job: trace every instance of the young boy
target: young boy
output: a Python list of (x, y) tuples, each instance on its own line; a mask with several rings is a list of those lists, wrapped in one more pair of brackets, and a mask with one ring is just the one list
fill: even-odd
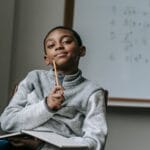
[[(72, 137), (76, 141), (80, 143), (86, 143), (90, 150), (103, 150), (107, 134), (107, 127), (105, 115), (105, 98), (104, 91), (97, 85), (88, 80), (82, 76), (82, 73), (78, 66), (80, 58), (85, 55), (86, 50), (82, 43), (81, 39), (77, 32), (72, 29), (63, 26), (59, 26), (52, 29), (46, 36), (44, 40), (44, 54), (45, 63), (51, 66), (49, 71), (41, 70), (35, 70), (30, 72), (22, 82), (18, 86), (17, 92), (15, 94), (9, 104), (5, 109), (1, 116), (1, 127), (4, 131), (11, 132), (15, 132), (24, 129), (37, 130), (35, 131), (41, 130), (49, 132), (54, 132), (63, 135), (67, 137)], [(53, 67), (53, 61), (55, 61), (58, 73), (59, 85), (56, 85), (55, 80), (55, 75)], [(45, 144), (41, 149), (52, 149), (52, 145)]]

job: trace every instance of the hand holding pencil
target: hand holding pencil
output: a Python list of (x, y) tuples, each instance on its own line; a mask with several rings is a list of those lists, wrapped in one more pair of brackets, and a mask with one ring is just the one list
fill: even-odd
[(63, 104), (64, 98), (64, 91), (63, 87), (59, 84), (58, 74), (55, 61), (53, 59), (53, 63), (55, 78), (55, 82), (56, 84), (51, 92), (48, 96), (46, 100), (47, 104), (50, 109), (60, 109), (61, 107), (62, 102)]

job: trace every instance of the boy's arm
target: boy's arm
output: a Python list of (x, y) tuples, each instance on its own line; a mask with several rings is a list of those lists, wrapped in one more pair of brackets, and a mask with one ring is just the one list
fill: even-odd
[[(48, 110), (46, 106), (45, 99), (41, 100), (37, 95), (34, 89), (32, 90), (31, 91), (29, 87), (28, 89), (28, 84), (27, 79), (26, 77), (19, 85), (17, 91), (13, 97), (12, 98), (9, 104), (5, 109), (1, 116), (1, 126), (2, 130), (9, 132), (14, 132), (19, 131), (23, 129), (31, 129), (39, 126), (51, 118), (53, 114), (54, 113), (49, 110)], [(30, 105), (27, 104), (30, 103)]]
[(82, 138), (78, 137), (75, 137), (74, 140), (75, 140), (82, 143), (86, 143), (89, 147), (90, 150), (103, 150), (106, 141), (107, 133), (107, 126), (105, 114), (105, 98), (104, 91), (102, 90), (100, 90), (91, 95), (88, 103), (88, 107), (86, 117), (83, 126), (83, 132), (84, 134)]

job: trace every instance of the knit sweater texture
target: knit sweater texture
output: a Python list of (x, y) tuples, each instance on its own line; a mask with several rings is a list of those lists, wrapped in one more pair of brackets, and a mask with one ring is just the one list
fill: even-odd
[[(65, 99), (60, 109), (56, 111), (49, 109), (45, 101), (45, 97), (47, 97), (51, 91), (55, 84), (55, 78), (54, 73), (52, 68), (48, 71), (44, 70), (36, 70), (29, 72), (25, 79), (20, 82), (18, 86), (18, 90), (12, 98), (9, 104), (5, 109), (1, 116), (1, 127), (4, 131), (11, 132), (15, 132), (24, 129), (41, 131), (54, 132), (70, 138), (81, 143), (86, 143), (89, 147), (90, 150), (103, 150), (106, 139), (107, 133), (107, 126), (105, 114), (105, 100), (104, 91), (96, 84), (88, 80), (82, 76), (82, 73), (79, 69), (77, 73), (70, 75), (66, 75), (61, 77), (62, 85), (64, 88), (64, 95)], [(52, 149), (50, 145), (44, 147), (41, 149)], [(48, 147), (50, 148), (43, 148)]]

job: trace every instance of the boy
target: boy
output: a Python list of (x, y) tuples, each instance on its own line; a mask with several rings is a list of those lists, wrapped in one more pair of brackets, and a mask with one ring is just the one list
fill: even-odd
[[(49, 71), (37, 70), (30, 72), (27, 76), (18, 86), (17, 92), (16, 92), (8, 106), (5, 109), (1, 117), (1, 127), (4, 131), (11, 132), (15, 132), (24, 129), (37, 130), (35, 131), (41, 130), (49, 132), (54, 132), (63, 135), (67, 137), (72, 137), (76, 141), (80, 143), (86, 143), (90, 150), (103, 150), (105, 142), (107, 133), (107, 126), (105, 116), (105, 105), (104, 98), (105, 100), (104, 92), (99, 86), (84, 78), (78, 66), (80, 58), (85, 55), (86, 50), (82, 43), (81, 39), (77, 32), (72, 29), (63, 26), (59, 26), (52, 29), (46, 36), (44, 40), (44, 59), (46, 64), (51, 66)], [(58, 71), (59, 85), (55, 85), (55, 76), (53, 66), (53, 61), (55, 61), (56, 65)], [(44, 146), (40, 149), (52, 149), (51, 145), (44, 144)]]

